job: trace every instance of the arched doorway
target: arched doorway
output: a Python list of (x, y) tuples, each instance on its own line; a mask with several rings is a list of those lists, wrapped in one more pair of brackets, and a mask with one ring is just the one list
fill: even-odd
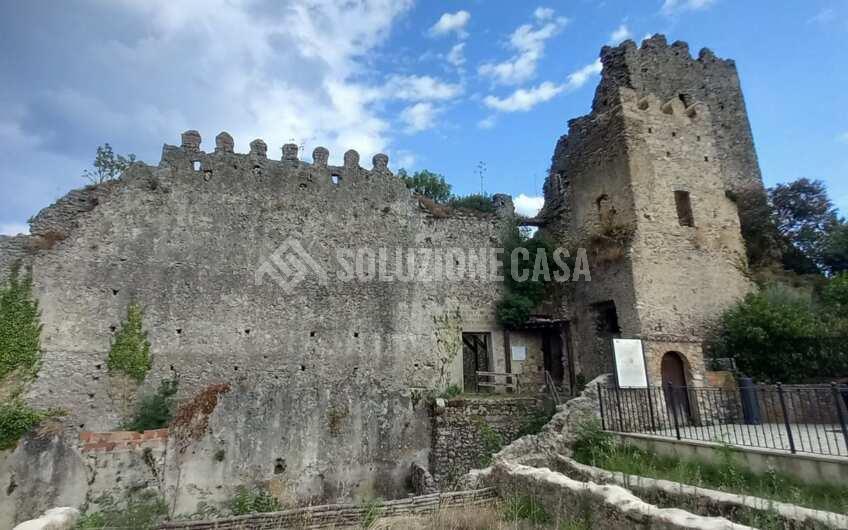
[(672, 401), (675, 405), (678, 418), (687, 422), (692, 419), (688, 393), (686, 389), (687, 384), (686, 379), (685, 361), (680, 353), (671, 351), (664, 354), (661, 363), (662, 382), (664, 386), (671, 382), (673, 395), (666, 395), (669, 407)]

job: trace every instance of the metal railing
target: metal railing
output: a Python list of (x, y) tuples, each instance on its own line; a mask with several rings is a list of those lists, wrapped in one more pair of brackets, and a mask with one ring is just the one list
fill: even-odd
[(728, 443), (734, 445), (830, 456), (848, 456), (848, 385), (743, 385), (739, 388), (676, 386), (669, 384), (644, 388), (622, 388), (615, 386), (599, 385), (599, 409), (603, 430), (625, 433), (640, 433), (685, 440)]

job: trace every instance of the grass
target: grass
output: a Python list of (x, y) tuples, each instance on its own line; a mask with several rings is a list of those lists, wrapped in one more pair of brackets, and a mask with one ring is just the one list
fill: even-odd
[(480, 506), (442, 510), (429, 516), (385, 518), (374, 522), (371, 527), (372, 530), (588, 530), (594, 527), (584, 518), (580, 517), (563, 520), (558, 520), (546, 510), (535, 498), (528, 496), (515, 496), (506, 499), (496, 506)]
[(812, 483), (804, 482), (790, 475), (774, 470), (764, 473), (753, 473), (736, 462), (736, 452), (727, 445), (720, 449), (719, 460), (714, 463), (697, 460), (663, 456), (628, 445), (617, 445), (609, 434), (602, 431), (596, 426), (586, 424), (579, 429), (575, 445), (574, 456), (579, 462), (608, 470), (627, 474), (668, 480), (700, 487), (785, 502), (820, 510), (848, 514), (848, 488), (825, 483)]

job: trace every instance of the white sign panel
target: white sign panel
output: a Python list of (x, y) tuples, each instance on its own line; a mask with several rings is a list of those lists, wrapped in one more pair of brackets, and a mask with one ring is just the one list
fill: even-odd
[(512, 346), (511, 349), (512, 360), (517, 361), (525, 361), (527, 353), (527, 346)]
[(640, 339), (613, 339), (613, 345), (615, 362), (618, 384), (621, 387), (630, 387), (645, 388), (648, 384), (642, 343)]

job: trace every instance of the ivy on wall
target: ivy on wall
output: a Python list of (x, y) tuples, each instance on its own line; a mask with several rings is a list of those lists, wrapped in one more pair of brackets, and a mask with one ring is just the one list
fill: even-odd
[[(535, 274), (537, 268), (551, 273), (557, 268), (552, 259), (553, 249), (550, 244), (538, 235), (529, 237), (520, 230), (516, 221), (506, 226), (503, 240), (504, 248), (504, 293), (496, 308), (496, 313), (499, 323), (506, 328), (519, 327), (527, 322), (536, 306), (543, 301), (547, 293), (550, 276), (546, 279)], [(546, 262), (539, 268), (538, 259)]]
[(143, 313), (141, 307), (135, 303), (130, 303), (127, 310), (127, 317), (114, 339), (108, 356), (107, 365), (110, 371), (123, 373), (139, 383), (143, 382), (152, 365), (150, 355), (150, 344), (147, 338), (147, 334), (143, 331), (142, 322)]
[(32, 299), (32, 281), (29, 273), (21, 277), (20, 267), (17, 263), (12, 269), (5, 286), (0, 289), (0, 379), (20, 368), (26, 371), (34, 371), (39, 361), (41, 325), (39, 319), (40, 315), (37, 302)]

